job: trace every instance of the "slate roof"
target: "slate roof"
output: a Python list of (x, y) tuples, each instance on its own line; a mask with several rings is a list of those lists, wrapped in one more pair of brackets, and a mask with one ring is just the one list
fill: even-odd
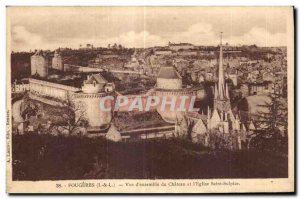
[(88, 80), (87, 79), (85, 83), (88, 84), (93, 84), (94, 81), (97, 81), (95, 82), (99, 84), (103, 84), (107, 83), (107, 81), (100, 73), (98, 74), (94, 74), (90, 76)]
[(170, 79), (181, 79), (181, 77), (178, 72), (173, 68), (175, 67), (169, 66), (167, 67), (161, 67), (157, 77), (159, 78)]

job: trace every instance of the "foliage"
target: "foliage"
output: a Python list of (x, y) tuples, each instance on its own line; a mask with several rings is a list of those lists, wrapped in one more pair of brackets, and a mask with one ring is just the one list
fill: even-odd
[(15, 79), (19, 79), (26, 78), (29, 76), (30, 76), (30, 56), (34, 54), (32, 53), (24, 52), (22, 53), (12, 53), (11, 56), (11, 80), (14, 81)]
[(211, 151), (198, 144), (194, 144), (190, 141), (177, 139), (162, 139), (144, 140), (136, 142), (120, 143), (114, 143), (101, 138), (96, 139), (70, 136), (71, 137), (44, 135), (28, 134), (26, 135), (14, 135), (12, 138), (13, 180), (45, 180), (100, 179), (192, 179), (237, 178), (254, 178), (287, 177), (288, 173), (288, 164), (287, 157), (273, 152), (241, 151), (216, 150)]
[(251, 146), (260, 149), (273, 150), (282, 150), (282, 152), (287, 153), (287, 145), (288, 147), (287, 139), (288, 115), (287, 106), (284, 99), (282, 97), (282, 93), (279, 91), (282, 89), (276, 80), (273, 88), (273, 92), (269, 94), (269, 102), (267, 102), (263, 105), (259, 106), (267, 111), (260, 112), (258, 116), (257, 114), (258, 119), (256, 122), (256, 124), (259, 129), (256, 131), (254, 131), (253, 137), (251, 141)]
[(55, 126), (57, 131), (63, 130), (61, 131), (67, 131), (69, 135), (72, 135), (79, 127), (86, 126), (88, 125), (88, 121), (86, 115), (86, 111), (83, 103), (81, 102), (76, 103), (72, 97), (73, 96), (68, 95), (65, 103), (65, 107), (66, 111), (62, 115), (58, 115), (56, 116), (60, 118), (60, 122), (55, 123), (54, 126)]
[(162, 119), (160, 115), (155, 111), (149, 111), (147, 112), (117, 112), (115, 113), (113, 121), (116, 126), (120, 129), (124, 130), (133, 129), (144, 128), (162, 125), (163, 124), (165, 123)]

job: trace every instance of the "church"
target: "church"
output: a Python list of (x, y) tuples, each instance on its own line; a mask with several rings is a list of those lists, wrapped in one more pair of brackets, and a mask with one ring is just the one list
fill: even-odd
[(207, 107), (207, 114), (201, 113), (186, 113), (185, 117), (180, 119), (180, 118), (177, 119), (175, 125), (175, 135), (180, 136), (187, 136), (194, 142), (199, 143), (199, 142), (206, 146), (209, 146), (214, 148), (218, 148), (221, 143), (217, 143), (216, 139), (224, 143), (225, 141), (228, 146), (225, 148), (234, 149), (241, 149), (243, 145), (247, 145), (246, 140), (247, 136), (247, 132), (255, 130), (255, 127), (252, 122), (248, 123), (243, 123), (239, 115), (233, 113), (230, 101), (229, 88), (225, 80), (223, 57), (222, 34), (221, 32), (221, 37), (219, 57), (218, 70), (218, 82), (216, 82), (213, 91), (214, 95), (214, 99), (213, 108)]

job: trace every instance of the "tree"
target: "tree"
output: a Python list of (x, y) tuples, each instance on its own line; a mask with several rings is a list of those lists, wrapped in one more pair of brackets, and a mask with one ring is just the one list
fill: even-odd
[(187, 118), (185, 115), (184, 117), (187, 121), (187, 138), (188, 140), (192, 140), (192, 137), (193, 129), (195, 125), (195, 121)]
[(182, 138), (186, 138), (190, 140), (192, 139), (192, 131), (195, 124), (196, 123), (192, 120), (187, 118), (188, 117), (184, 115), (182, 118), (176, 118), (175, 129), (175, 136), (178, 137)]
[(77, 104), (69, 93), (65, 102), (64, 112), (63, 114), (59, 116), (61, 121), (54, 124), (58, 133), (60, 134), (67, 131), (68, 135), (73, 135), (76, 129), (77, 130), (82, 127), (86, 127), (88, 124), (88, 119), (87, 121), (85, 106), (83, 102), (77, 102)]
[(260, 113), (258, 122), (263, 128), (263, 129), (267, 130), (269, 135), (273, 136), (280, 131), (284, 132), (285, 136), (287, 133), (287, 127), (288, 123), (287, 118), (288, 114), (286, 101), (283, 99), (281, 91), (281, 85), (277, 82), (279, 81), (275, 81), (272, 91), (268, 96), (270, 100), (266, 101), (264, 105), (259, 105), (264, 108), (265, 108), (266, 111)]
[(287, 148), (287, 138), (288, 116), (286, 100), (282, 96), (282, 91), (281, 93), (282, 88), (281, 84), (280, 84), (277, 79), (274, 83), (272, 91), (268, 96), (269, 100), (264, 103), (266, 104), (260, 105), (265, 111), (261, 111), (257, 116), (258, 120), (255, 122), (258, 128), (252, 136), (251, 143), (252, 147), (259, 148), (269, 148), (275, 150), (282, 147)]

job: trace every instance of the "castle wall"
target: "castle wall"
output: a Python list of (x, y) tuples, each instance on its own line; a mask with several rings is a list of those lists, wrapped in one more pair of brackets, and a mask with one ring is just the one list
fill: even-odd
[[(90, 126), (97, 127), (109, 124), (112, 119), (112, 112), (100, 111), (100, 99), (110, 93), (99, 93), (93, 94), (77, 93), (81, 89), (73, 87), (54, 83), (35, 79), (29, 79), (30, 91), (30, 98), (41, 101), (54, 106), (62, 106), (64, 101), (65, 101), (70, 97), (74, 100), (76, 108), (81, 110), (75, 112), (76, 116), (83, 115), (88, 121)], [(113, 107), (115, 102), (107, 100), (106, 101), (105, 107)]]
[[(135, 104), (137, 103), (136, 99), (140, 97), (141, 98), (142, 106), (143, 110), (146, 110), (146, 106), (148, 98), (148, 97), (153, 96), (155, 96), (155, 91), (152, 89), (147, 92), (147, 93), (140, 95), (124, 95), (125, 98), (126, 96), (128, 100), (128, 104), (124, 106), (120, 107), (118, 111), (123, 112), (128, 112), (130, 107), (133, 103)], [(149, 110), (155, 110), (156, 108), (157, 107), (151, 106)], [(134, 109), (131, 111), (139, 111), (138, 109)], [(124, 96), (120, 94), (119, 94), (119, 96)]]
[[(148, 95), (125, 95), (124, 98), (125, 96), (128, 100), (128, 101), (127, 105), (120, 107), (119, 107), (118, 111), (121, 112), (129, 112), (129, 110), (132, 111), (141, 111), (137, 109), (130, 110), (130, 107), (133, 106), (135, 106), (133, 105), (139, 102), (135, 101), (139, 98), (141, 98), (142, 106), (142, 110), (143, 112), (146, 108), (147, 101), (148, 97)], [(150, 110), (155, 109), (155, 107), (150, 107)]]
[(37, 95), (32, 93), (29, 93), (29, 98), (33, 100), (39, 101), (52, 106), (60, 107), (64, 107), (66, 105), (64, 105), (63, 101), (56, 101), (52, 99), (48, 99), (42, 96)]
[[(165, 121), (171, 123), (175, 123), (177, 118), (182, 118), (183, 116), (189, 109), (191, 102), (191, 97), (196, 95), (197, 94), (193, 91), (191, 90), (187, 90), (181, 89), (183, 90), (176, 90), (172, 91), (164, 90), (166, 91), (161, 90), (157, 90), (156, 92), (156, 96), (157, 96), (161, 99), (157, 109), (157, 111), (162, 117)], [(171, 110), (171, 105), (166, 105), (164, 110), (161, 110), (160, 108), (162, 104), (162, 100), (165, 96), (168, 102), (172, 101), (172, 98), (175, 97), (177, 99), (173, 110)], [(180, 105), (181, 103), (180, 96), (188, 96), (188, 97), (185, 102), (184, 107), (186, 111), (179, 111)]]
[(45, 81), (34, 79), (30, 78), (29, 81), (30, 92), (35, 94), (49, 97), (56, 98), (63, 101), (67, 100), (68, 95), (72, 94), (75, 92), (81, 90), (79, 89), (74, 87), (63, 85)]

